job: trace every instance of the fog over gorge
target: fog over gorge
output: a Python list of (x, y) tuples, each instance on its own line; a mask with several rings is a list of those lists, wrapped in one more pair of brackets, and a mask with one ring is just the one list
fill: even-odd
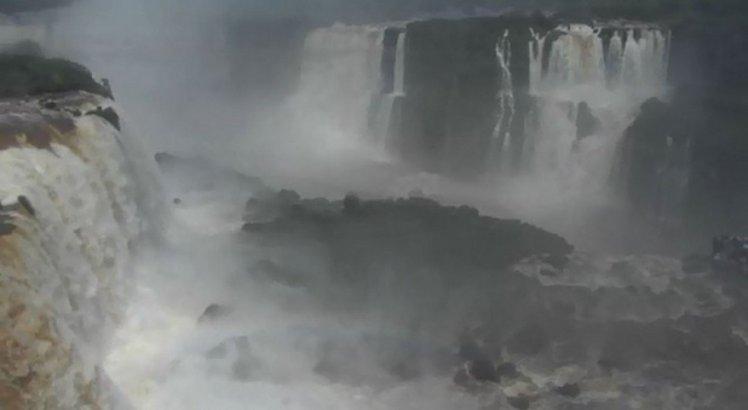
[(739, 0), (380, 0), (27, 0), (0, 0), (0, 409), (295, 409), (308, 410), (743, 409), (748, 397), (748, 83), (745, 79), (748, 8)]

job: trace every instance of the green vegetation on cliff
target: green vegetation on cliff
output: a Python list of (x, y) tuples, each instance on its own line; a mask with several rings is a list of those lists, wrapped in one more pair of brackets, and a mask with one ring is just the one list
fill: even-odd
[[(548, 254), (562, 258), (574, 248), (561, 237), (517, 220), (505, 220), (482, 216), (473, 208), (443, 206), (432, 200), (421, 198), (364, 201), (350, 195), (343, 201), (332, 202), (322, 199), (302, 200), (292, 191), (282, 191), (276, 198), (270, 200), (271, 208), (283, 210), (271, 222), (247, 224), (244, 229), (266, 239), (279, 238), (283, 244), (289, 238), (307, 238), (322, 245), (330, 257), (334, 272), (337, 277), (355, 281), (386, 268), (403, 274), (424, 269), (438, 273), (450, 281), (462, 281), (470, 271), (487, 271), (497, 273), (531, 255)], [(253, 212), (262, 211), (263, 201), (250, 201), (248, 211)]]
[(15, 98), (45, 94), (75, 91), (85, 91), (111, 98), (111, 94), (107, 87), (95, 81), (90, 72), (84, 66), (62, 59), (51, 59), (30, 55), (0, 55), (0, 98)]
[(5, 14), (10, 14), (28, 12), (36, 11), (68, 5), (75, 0), (0, 0), (0, 13)]

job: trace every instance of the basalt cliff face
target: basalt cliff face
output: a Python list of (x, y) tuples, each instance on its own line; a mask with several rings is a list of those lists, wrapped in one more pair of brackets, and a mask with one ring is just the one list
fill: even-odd
[(748, 59), (745, 55), (746, 28), (728, 21), (718, 25), (696, 20), (682, 23), (674, 27), (669, 81), (671, 89), (667, 99), (647, 101), (641, 108), (639, 115), (626, 132), (621, 145), (621, 157), (618, 165), (622, 167), (618, 182), (635, 209), (671, 226), (686, 222), (690, 226), (709, 233), (729, 231), (740, 232), (748, 228), (748, 151), (748, 139), (745, 134), (748, 124), (747, 84), (743, 74), (748, 66)]
[(109, 408), (116, 406), (115, 394), (100, 367), (115, 325), (123, 313), (128, 288), (126, 274), (131, 254), (145, 229), (143, 192), (136, 183), (135, 167), (128, 147), (133, 143), (119, 131), (120, 124), (111, 98), (82, 91), (81, 84), (96, 84), (86, 70), (79, 66), (41, 58), (25, 59), (2, 57), (0, 61), (0, 71), (16, 73), (16, 86), (27, 86), (19, 98), (19, 87), (4, 93), (5, 99), (0, 102), (0, 312), (0, 402), (6, 409), (56, 408), (60, 409)]

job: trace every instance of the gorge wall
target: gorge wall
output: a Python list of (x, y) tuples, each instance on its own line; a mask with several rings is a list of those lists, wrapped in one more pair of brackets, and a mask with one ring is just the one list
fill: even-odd
[[(620, 199), (636, 215), (676, 231), (698, 219), (700, 233), (713, 233), (725, 228), (724, 221), (739, 220), (745, 227), (740, 182), (746, 155), (744, 139), (740, 134), (744, 91), (738, 68), (747, 66), (741, 50), (740, 30), (724, 27), (711, 34), (705, 23), (639, 23), (615, 20), (605, 22), (535, 14), (428, 20), (390, 25), (352, 26), (337, 25), (310, 31), (302, 48), (299, 85), (293, 97), (320, 111), (314, 118), (331, 118), (341, 125), (339, 131), (383, 149), (415, 168), (459, 179), (535, 180), (539, 189), (549, 184), (580, 196), (599, 191)], [(653, 97), (679, 115), (656, 115), (658, 121), (677, 118), (655, 131), (643, 129)], [(633, 143), (640, 132), (650, 132), (643, 145)], [(680, 137), (674, 127), (690, 136)]]
[(746, 100), (748, 85), (742, 73), (748, 65), (748, 60), (744, 54), (746, 33), (745, 27), (735, 21), (704, 19), (685, 21), (673, 26), (673, 40), (669, 80), (671, 91), (665, 101), (650, 101), (642, 106), (640, 115), (627, 131), (622, 147), (625, 170), (619, 182), (636, 209), (670, 225), (686, 220), (691, 228), (708, 233), (745, 231), (748, 227), (748, 167), (748, 140), (745, 136), (748, 114)]

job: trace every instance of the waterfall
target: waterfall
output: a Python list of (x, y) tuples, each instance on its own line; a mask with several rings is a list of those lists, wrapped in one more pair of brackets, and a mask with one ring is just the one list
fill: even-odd
[[(127, 276), (131, 252), (145, 227), (138, 196), (139, 189), (123, 147), (128, 144), (123, 135), (101, 117), (89, 115), (76, 117), (58, 112), (52, 113), (39, 109), (40, 101), (4, 101), (0, 118), (0, 269), (0, 312), (5, 312), (0, 330), (0, 339), (7, 348), (13, 346), (12, 359), (0, 366), (0, 387), (10, 395), (8, 406), (18, 403), (27, 408), (60, 408), (107, 407), (106, 377), (99, 369), (115, 325), (122, 316), (129, 287)], [(88, 95), (66, 97), (55, 104), (85, 112), (97, 106), (107, 106), (109, 101)]]
[[(556, 180), (555, 185), (567, 190), (596, 189), (604, 186), (612, 164), (615, 147), (644, 99), (664, 94), (667, 72), (668, 50), (668, 38), (666, 33), (657, 28), (641, 27), (609, 28), (613, 31), (606, 53), (601, 32), (607, 27), (593, 27), (586, 25), (575, 24), (556, 28), (557, 36), (550, 45), (547, 68), (543, 70), (543, 52), (547, 34), (543, 36), (531, 30), (529, 67), (530, 73), (529, 89), (534, 102), (526, 119), (527, 124), (522, 162), (524, 168), (531, 174), (544, 179), (550, 177)], [(585, 107), (584, 116), (580, 116), (580, 105)], [(586, 132), (580, 132), (583, 125)]]
[(394, 73), (394, 94), (404, 96), (405, 94), (405, 44), (407, 32), (404, 31), (399, 34), (396, 47), (395, 68)]
[(497, 66), (500, 74), (497, 95), (497, 120), (492, 135), (492, 152), (495, 156), (498, 149), (498, 161), (500, 169), (507, 169), (511, 167), (512, 155), (511, 127), (515, 112), (514, 86), (510, 67), (511, 63), (511, 43), (509, 37), (509, 32), (507, 29), (504, 33), (497, 41), (495, 49)]
[(395, 126), (395, 122), (399, 115), (394, 111), (399, 109), (397, 102), (405, 97), (405, 85), (404, 81), (405, 71), (405, 48), (406, 32), (402, 31), (397, 34), (394, 57), (394, 61), (391, 67), (392, 71), (392, 92), (381, 94), (371, 108), (373, 117), (370, 126), (370, 130), (374, 144), (381, 149), (385, 149)]
[(556, 87), (564, 85), (587, 85), (595, 87), (603, 87), (605, 77), (605, 67), (603, 53), (603, 44), (598, 32), (585, 25), (572, 25), (567, 28), (558, 29), (563, 33), (554, 43), (551, 51), (547, 76), (542, 80), (550, 87)]
[(624, 52), (622, 39), (620, 35), (619, 31), (614, 31), (613, 35), (611, 38), (609, 46), (607, 62), (609, 69), (609, 83), (611, 87), (615, 88), (620, 86), (622, 79), (621, 79), (623, 63), (623, 52)]
[(544, 56), (546, 39), (548, 35), (548, 33), (541, 35), (532, 28), (530, 28), (532, 39), (529, 45), (529, 67), (530, 71), (529, 82), (529, 90), (531, 94), (536, 94), (541, 81), (543, 72), (542, 67)]
[(337, 24), (331, 27), (317, 29), (308, 34), (304, 46), (299, 89), (292, 101), (292, 111), (299, 124), (305, 124), (305, 132), (312, 132), (329, 142), (361, 140), (368, 132), (368, 121), (371, 103), (380, 93), (382, 81), (381, 73), (384, 27), (374, 26), (352, 26)]

